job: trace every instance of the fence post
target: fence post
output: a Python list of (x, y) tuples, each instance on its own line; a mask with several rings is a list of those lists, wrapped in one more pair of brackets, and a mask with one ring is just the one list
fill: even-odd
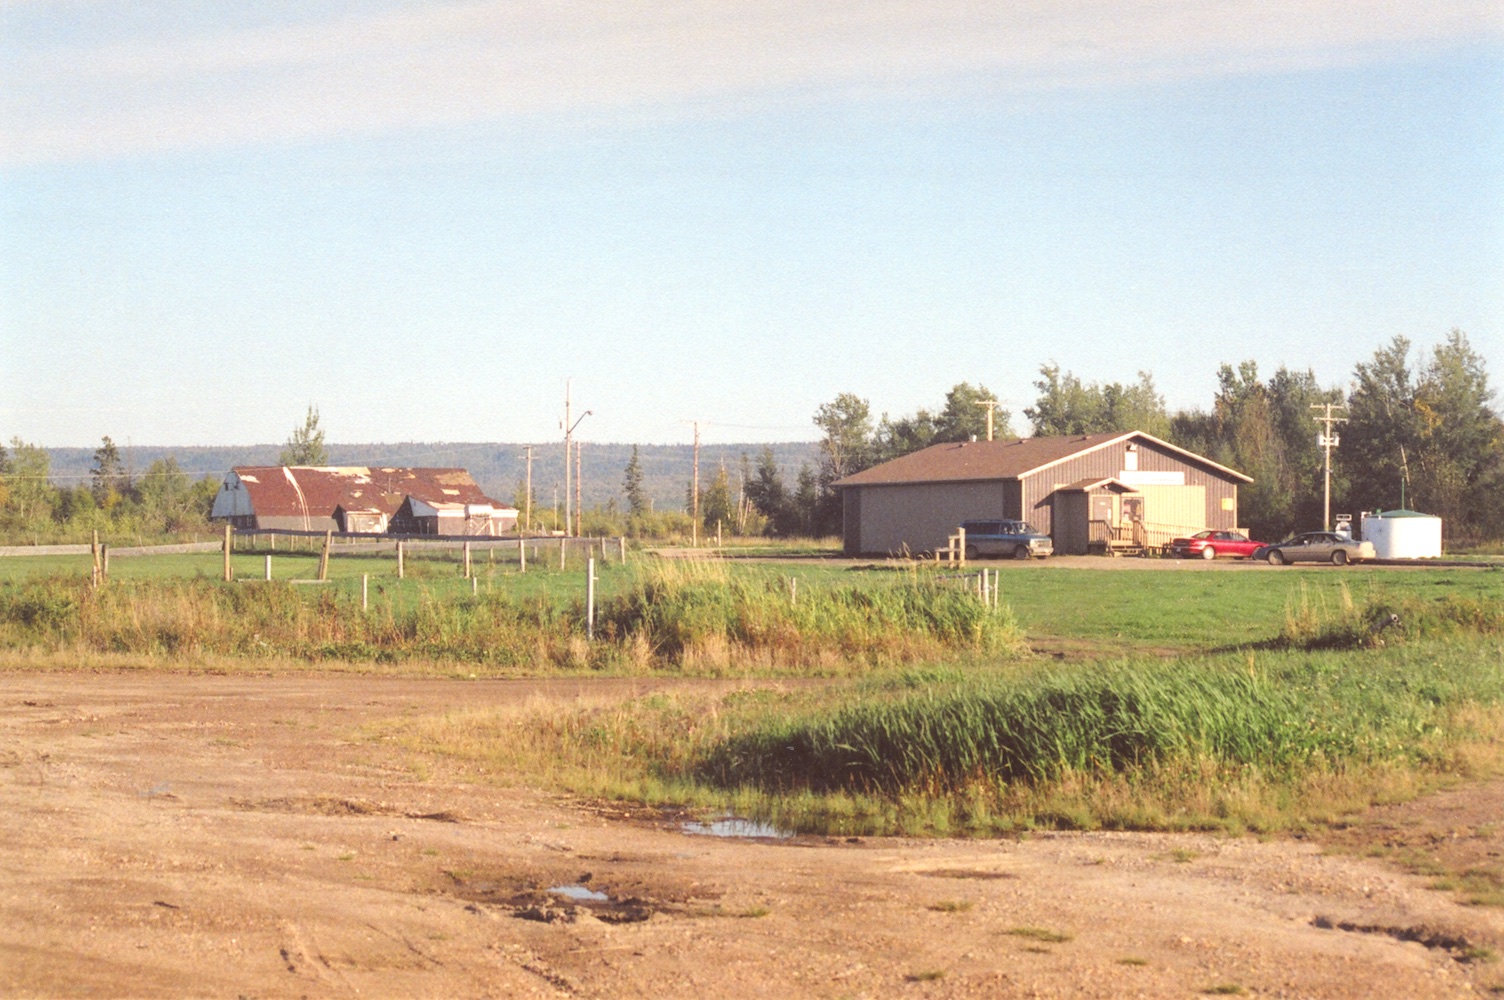
[(586, 631), (588, 640), (593, 640), (593, 623), (595, 599), (595, 560), (592, 556), (586, 560)]
[(97, 588), (101, 581), (101, 561), (100, 556), (98, 530), (93, 531), (93, 539), (91, 545), (91, 559), (92, 563), (91, 578), (91, 586)]
[(264, 577), (265, 581), (272, 581), (272, 557), (269, 553), (264, 556)]
[(231, 559), (233, 528), (231, 524), (226, 524), (224, 529), (223, 552), (223, 581), (230, 582), (233, 578)]
[(518, 542), (519, 554), (519, 560), (520, 572), (525, 574), (527, 569), (527, 559), (525, 539), (519, 538)]
[(101, 583), (106, 582), (108, 578), (109, 566), (109, 546), (107, 542), (101, 543), (100, 550), (101, 570), (100, 575)]
[[(361, 594), (362, 596), (362, 612), (368, 611), (368, 574), (362, 574)], [(268, 557), (268, 569), (270, 564), (270, 557)]]
[(565, 536), (559, 536), (559, 568), (561, 571), (565, 569), (565, 548), (566, 540)]
[(797, 606), (797, 585), (798, 581), (797, 577), (791, 577), (789, 581), (790, 587), (790, 593), (791, 607)]
[(625, 565), (626, 561), (626, 552), (625, 537), (620, 535), (618, 539), (619, 557), (620, 564)]
[(332, 545), (332, 530), (328, 530), (326, 534), (320, 557), (318, 576), (319, 581), (327, 581), (328, 567)]
[(462, 545), (463, 574), (465, 578), (472, 578), (471, 563), (471, 545), (469, 541), (465, 541)]
[(397, 576), (399, 580), (404, 578), (404, 544), (403, 540), (399, 539), (396, 544)]

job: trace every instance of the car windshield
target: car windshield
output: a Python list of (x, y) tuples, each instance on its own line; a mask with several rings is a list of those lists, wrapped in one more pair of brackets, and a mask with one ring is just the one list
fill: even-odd
[(1017, 533), (1024, 534), (1040, 534), (1031, 524), (1024, 522), (1018, 522), (1016, 528)]

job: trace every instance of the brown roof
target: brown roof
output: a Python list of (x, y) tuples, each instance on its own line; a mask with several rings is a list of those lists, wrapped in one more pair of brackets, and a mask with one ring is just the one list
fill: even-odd
[(1094, 434), (1011, 439), (998, 441), (950, 443), (935, 445), (840, 479), (833, 484), (838, 487), (891, 484), (1018, 479), (1076, 456), (1130, 438), (1138, 438), (1175, 452), (1190, 461), (1237, 480), (1252, 482), (1251, 478), (1142, 432), (1131, 431)]
[(466, 470), (455, 468), (298, 467), (270, 466), (262, 467), (236, 467), (231, 471), (240, 478), (258, 516), (329, 516), (336, 509), (380, 511), (390, 517), (409, 495), (431, 503), (487, 504), (496, 507), (507, 507), (485, 496)]

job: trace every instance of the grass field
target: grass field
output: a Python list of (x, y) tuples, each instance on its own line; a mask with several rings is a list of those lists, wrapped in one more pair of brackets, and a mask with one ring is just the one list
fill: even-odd
[[(87, 590), (87, 561), (0, 560), (0, 649), (9, 668), (82, 662), (150, 669), (342, 670), (458, 676), (579, 672), (739, 675), (746, 683), (733, 693), (696, 691), (594, 705), (481, 708), (456, 716), (396, 720), (372, 733), (413, 750), (485, 762), (486, 771), (583, 795), (732, 810), (804, 830), (834, 832), (989, 833), (1035, 826), (1278, 829), (1326, 819), (1448, 779), (1500, 767), (1504, 731), (1504, 572), (1497, 569), (1089, 569), (997, 563), (1003, 609), (987, 610), (952, 572), (821, 560), (705, 564), (634, 556), (631, 564), (599, 563), (597, 640), (583, 640), (583, 565), (539, 561), (524, 575), (512, 564), (476, 559), (476, 583), (461, 578), (455, 559), (409, 559), (407, 580), (397, 580), (392, 556), (335, 558), (326, 586), (264, 585), (261, 555), (235, 557), (242, 583), (221, 584), (219, 555), (120, 558), (102, 591)], [(278, 580), (315, 575), (317, 556), (280, 554), (273, 565)], [(371, 609), (359, 609), (360, 575), (371, 577)], [(821, 684), (785, 684), (795, 677), (827, 677)]]

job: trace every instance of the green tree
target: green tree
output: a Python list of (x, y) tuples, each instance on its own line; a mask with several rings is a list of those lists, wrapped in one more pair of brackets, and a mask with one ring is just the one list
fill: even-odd
[(1239, 521), (1257, 538), (1278, 539), (1301, 527), (1321, 522), (1320, 470), (1322, 461), (1315, 445), (1316, 427), (1310, 404), (1341, 398), (1335, 390), (1320, 390), (1311, 372), (1293, 372), (1282, 366), (1268, 382), (1261, 381), (1255, 362), (1248, 360), (1236, 367), (1224, 364), (1218, 371), (1218, 389), (1211, 413), (1181, 412), (1172, 419), (1170, 441), (1251, 476), (1254, 482), (1239, 489)]
[[(960, 442), (974, 439), (987, 440), (987, 408), (983, 402), (995, 402), (997, 397), (983, 385), (974, 386), (964, 381), (954, 386), (947, 394), (944, 406), (935, 421), (934, 443)], [(1011, 414), (1000, 406), (993, 409), (993, 434), (995, 439), (1012, 437)]]
[(872, 423), (868, 401), (849, 393), (843, 393), (830, 403), (822, 404), (815, 413), (814, 422), (823, 434), (820, 444), (821, 460), (818, 481), (818, 493), (813, 512), (813, 530), (821, 534), (832, 534), (841, 531), (842, 517), (840, 492), (832, 486), (835, 481), (869, 467), (873, 461)]
[(319, 426), (319, 413), (316, 407), (310, 404), (303, 425), (294, 428), (278, 461), (285, 466), (321, 466), (329, 463), (325, 446), (325, 433)]
[(793, 529), (789, 534), (801, 536), (814, 536), (821, 527), (817, 521), (818, 510), (821, 494), (818, 475), (809, 465), (803, 464), (798, 474), (790, 511), (790, 524)]
[(746, 480), (745, 491), (748, 500), (767, 521), (767, 530), (774, 535), (788, 535), (797, 533), (790, 503), (790, 499), (772, 448), (765, 445), (760, 453), (756, 469)]
[(1084, 383), (1071, 373), (1062, 371), (1058, 364), (1048, 363), (1040, 368), (1041, 379), (1033, 383), (1039, 392), (1034, 405), (1024, 410), (1024, 414), (1031, 422), (1034, 435), (1079, 435), (1137, 430), (1159, 437), (1167, 437), (1172, 429), (1163, 398), (1154, 386), (1152, 375), (1145, 371), (1138, 372), (1138, 382), (1126, 385), (1119, 383)]
[(91, 471), (92, 493), (97, 504), (107, 510), (113, 508), (131, 489), (118, 448), (109, 436), (103, 436), (101, 446), (93, 452), (94, 465)]
[(734, 511), (727, 468), (721, 465), (711, 483), (710, 487), (703, 492), (700, 505), (702, 524), (708, 530), (714, 530), (717, 525), (733, 525)]
[(49, 530), (58, 501), (58, 492), (50, 483), (50, 457), (44, 448), (24, 442), (18, 437), (13, 437), (11, 443), (10, 471), (8, 476), (9, 492), (5, 513), (8, 526), (15, 530), (36, 535)]
[(1339, 457), (1352, 482), (1347, 501), (1356, 509), (1392, 508), (1401, 504), (1442, 516), (1453, 536), (1497, 537), (1504, 533), (1494, 492), (1504, 475), (1504, 425), (1491, 406), (1493, 391), (1489, 388), (1484, 361), (1461, 331), (1453, 330), (1416, 369), (1410, 366), (1410, 341), (1399, 336), (1357, 365)]
[(195, 509), (195, 499), (192, 482), (187, 474), (181, 470), (175, 457), (170, 456), (153, 462), (142, 476), (137, 488), (142, 516), (148, 524), (157, 529), (169, 533), (182, 531), (197, 526), (202, 519)]
[(624, 469), (623, 490), (630, 516), (641, 517), (647, 514), (649, 510), (648, 499), (644, 489), (638, 446), (634, 444), (629, 461)]

